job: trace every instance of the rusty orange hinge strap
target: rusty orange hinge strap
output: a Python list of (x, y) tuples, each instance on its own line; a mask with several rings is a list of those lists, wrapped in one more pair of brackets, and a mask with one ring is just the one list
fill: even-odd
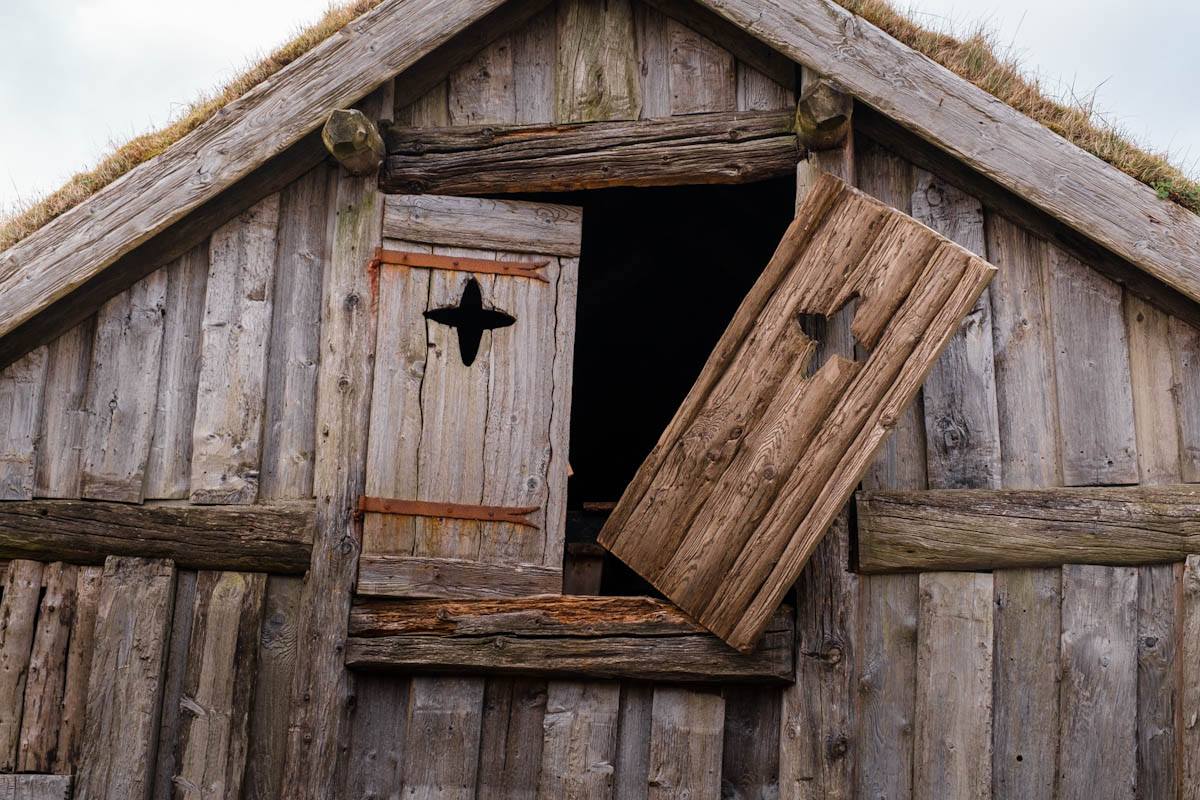
[(502, 261), (491, 259), (439, 255), (390, 250), (377, 247), (374, 258), (369, 265), (369, 269), (384, 265), (390, 265), (494, 274), (530, 278), (549, 283), (548, 279), (540, 271), (549, 264), (549, 260), (532, 262), (510, 261)]
[(496, 522), (505, 522), (535, 528), (541, 527), (536, 523), (524, 517), (539, 510), (541, 506), (518, 507), (488, 506), (406, 500), (375, 497), (363, 495), (359, 497), (358, 514), (369, 512)]

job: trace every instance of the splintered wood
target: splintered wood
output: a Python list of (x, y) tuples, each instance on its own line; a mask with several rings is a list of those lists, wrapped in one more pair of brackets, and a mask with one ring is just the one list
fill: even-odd
[[(996, 270), (986, 262), (900, 212), (887, 207), (829, 175), (819, 177), (766, 269), (742, 304), (678, 412), (634, 478), (601, 533), (600, 542), (711, 631), (739, 650), (750, 650), (818, 543), (959, 325)], [(831, 315), (856, 297), (858, 303), (851, 330), (859, 343), (872, 351), (864, 364), (834, 357), (810, 378), (807, 365), (817, 345), (800, 331), (799, 314)]]

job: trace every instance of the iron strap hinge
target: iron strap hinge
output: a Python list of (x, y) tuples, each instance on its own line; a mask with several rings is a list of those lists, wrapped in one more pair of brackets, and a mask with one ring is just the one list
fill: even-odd
[(433, 254), (391, 250), (377, 248), (368, 268), (373, 269), (386, 265), (448, 270), (531, 278), (547, 284), (550, 280), (540, 272), (551, 262), (546, 260), (532, 262), (512, 261), (501, 261), (493, 259), (437, 255)]
[(359, 499), (357, 513), (358, 517), (366, 512), (493, 522), (504, 522), (539, 529), (539, 524), (525, 517), (539, 510), (542, 506), (514, 507), (473, 505), (384, 498), (361, 495)]

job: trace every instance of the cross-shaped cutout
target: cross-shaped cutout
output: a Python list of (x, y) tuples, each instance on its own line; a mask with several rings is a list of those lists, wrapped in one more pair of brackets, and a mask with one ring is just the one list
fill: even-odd
[(502, 311), (483, 308), (481, 290), (478, 281), (472, 277), (465, 286), (459, 305), (430, 310), (424, 313), (425, 318), (456, 328), (460, 354), (464, 366), (471, 366), (477, 355), (484, 331), (511, 326), (516, 321), (514, 317)]

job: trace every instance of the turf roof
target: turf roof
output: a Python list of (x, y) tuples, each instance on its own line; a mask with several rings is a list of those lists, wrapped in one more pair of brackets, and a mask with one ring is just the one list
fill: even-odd
[[(1170, 163), (1168, 156), (1143, 149), (1132, 137), (1099, 116), (1089, 102), (1069, 104), (1050, 99), (1042, 90), (1038, 81), (1025, 73), (1015, 59), (999, 55), (991, 38), (982, 30), (964, 40), (920, 26), (885, 0), (834, 0), (847, 9), (863, 17), (908, 46), (929, 57), (1075, 144), (1158, 191), (1158, 195), (1200, 215), (1200, 185)], [(142, 163), (148, 161), (212, 117), (219, 110), (312, 49), (349, 22), (379, 4), (382, 0), (354, 0), (331, 7), (319, 21), (299, 32), (296, 37), (247, 70), (214, 95), (203, 98), (189, 106), (178, 120), (159, 130), (136, 137), (116, 149), (91, 170), (74, 175), (64, 186), (0, 221), (0, 252), (10, 247)]]

